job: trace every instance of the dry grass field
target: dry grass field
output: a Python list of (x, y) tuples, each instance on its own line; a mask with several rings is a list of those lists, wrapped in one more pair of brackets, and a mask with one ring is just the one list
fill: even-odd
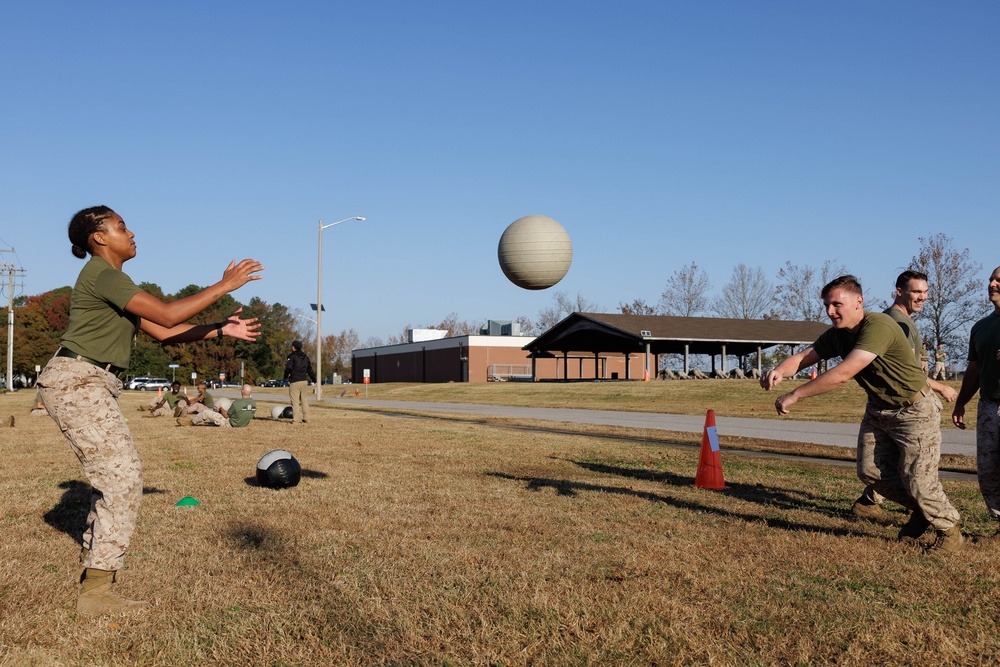
[[(784, 664), (901, 665), (991, 665), (1000, 660), (1000, 546), (981, 542), (946, 560), (895, 543), (895, 529), (852, 521), (847, 512), (860, 487), (851, 467), (724, 452), (727, 491), (694, 489), (698, 451), (688, 443), (643, 440), (616, 429), (573, 434), (513, 427), (509, 423), (387, 414), (341, 403), (316, 407), (310, 425), (295, 426), (265, 418), (273, 404), (260, 399), (259, 417), (248, 429), (178, 428), (171, 419), (143, 419), (136, 409), (149, 395), (126, 392), (121, 402), (136, 436), (144, 467), (145, 497), (119, 589), (129, 597), (152, 601), (153, 608), (135, 617), (78, 617), (74, 612), (79, 534), (88, 506), (88, 488), (73, 456), (49, 418), (28, 416), (33, 392), (0, 395), (0, 417), (15, 414), (15, 427), (0, 427), (0, 530), (0, 665), (761, 665)], [(253, 483), (256, 461), (276, 447), (291, 450), (305, 469), (300, 486), (278, 492)], [(963, 515), (966, 534), (981, 535), (993, 530), (974, 482), (945, 481), (946, 490)], [(372, 385), (371, 395), (397, 399), (407, 388)], [(602, 385), (617, 394), (670, 383)], [(573, 405), (577, 398), (547, 389), (550, 399)], [(198, 507), (174, 506), (185, 495), (200, 500)], [(420, 388), (448, 399), (450, 386)]]

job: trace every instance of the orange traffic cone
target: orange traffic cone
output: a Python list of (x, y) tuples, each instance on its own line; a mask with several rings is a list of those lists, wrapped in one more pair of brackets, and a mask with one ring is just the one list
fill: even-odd
[(644, 369), (644, 376), (643, 380), (646, 382), (648, 382), (650, 378), (649, 379), (649, 374), (648, 369)]
[(698, 468), (694, 485), (697, 488), (720, 490), (728, 488), (724, 483), (719, 442), (716, 427), (714, 410), (707, 411)]
[(811, 379), (816, 379), (817, 375), (817, 371), (816, 371), (815, 367), (814, 367), (811, 372)]

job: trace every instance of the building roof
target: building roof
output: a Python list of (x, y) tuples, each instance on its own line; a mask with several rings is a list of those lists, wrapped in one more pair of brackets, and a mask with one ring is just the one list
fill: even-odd
[(527, 349), (526, 344), (534, 340), (534, 336), (488, 335), (465, 334), (461, 335), (423, 341), (391, 344), (367, 348), (359, 348), (352, 350), (352, 355), (358, 358), (373, 356), (390, 353), (399, 354), (423, 350), (432, 350), (456, 348), (461, 346), (468, 347), (498, 347)]
[(635, 315), (574, 312), (523, 348), (542, 356), (554, 352), (606, 352), (635, 353), (644, 352), (648, 343), (652, 354), (683, 353), (686, 345), (690, 354), (720, 354), (724, 344), (727, 355), (742, 355), (778, 345), (810, 345), (830, 325), (817, 322), (769, 320), (747, 320), (715, 318)]

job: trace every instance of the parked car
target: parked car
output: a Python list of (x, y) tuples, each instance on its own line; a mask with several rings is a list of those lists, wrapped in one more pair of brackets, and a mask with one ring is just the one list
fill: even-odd
[(141, 391), (155, 391), (159, 389), (163, 389), (168, 390), (172, 384), (170, 380), (162, 378), (154, 378), (142, 384), (137, 388)]
[(272, 379), (266, 381), (261, 385), (264, 387), (289, 387), (289, 381), (282, 379)]
[(125, 384), (125, 389), (132, 390), (137, 390), (143, 384), (158, 378), (153, 377), (149, 376), (142, 376), (140, 377), (136, 377), (131, 380)]
[(212, 389), (217, 389), (222, 387), (222, 382), (217, 379), (209, 379), (204, 381), (207, 388)]

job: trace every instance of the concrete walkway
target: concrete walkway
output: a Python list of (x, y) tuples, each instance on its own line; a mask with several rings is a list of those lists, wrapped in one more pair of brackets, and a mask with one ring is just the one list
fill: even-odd
[[(361, 405), (379, 408), (524, 418), (581, 424), (595, 424), (699, 433), (704, 427), (704, 416), (677, 415), (658, 413), (628, 412), (583, 409), (537, 408), (474, 404), (421, 402), (363, 399), (324, 398), (324, 402), (348, 405)], [(858, 424), (799, 421), (788, 419), (762, 419), (725, 417), (716, 414), (717, 427), (719, 434), (854, 448), (857, 444)], [(943, 431), (942, 453), (975, 456), (975, 431), (945, 427)]]

